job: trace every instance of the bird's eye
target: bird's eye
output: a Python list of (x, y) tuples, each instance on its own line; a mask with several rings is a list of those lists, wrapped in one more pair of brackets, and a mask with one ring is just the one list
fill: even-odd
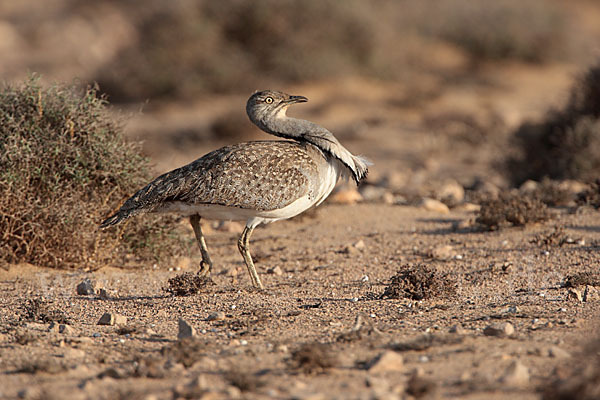
[(273, 102), (273, 98), (271, 97), (267, 97), (265, 100), (265, 101), (267, 104), (271, 104)]

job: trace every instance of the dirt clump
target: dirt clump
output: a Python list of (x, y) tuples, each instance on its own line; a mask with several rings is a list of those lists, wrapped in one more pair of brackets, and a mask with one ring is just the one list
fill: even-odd
[(45, 323), (54, 322), (62, 324), (68, 324), (69, 320), (64, 312), (52, 307), (51, 303), (39, 298), (27, 299), (22, 306), (21, 320), (28, 322), (40, 322)]
[(183, 364), (187, 368), (191, 367), (196, 362), (200, 360), (206, 354), (207, 348), (206, 342), (195, 337), (190, 337), (179, 340), (172, 344), (166, 345), (160, 350), (160, 354), (165, 358), (174, 360), (175, 362)]
[(319, 343), (308, 343), (303, 345), (297, 350), (292, 353), (291, 360), (293, 364), (293, 368), (298, 369), (309, 374), (321, 373), (328, 369), (335, 367), (338, 362), (337, 357), (332, 352), (330, 345)]
[(235, 367), (226, 373), (224, 377), (230, 384), (238, 388), (243, 392), (252, 392), (265, 385), (266, 382), (256, 375), (252, 373), (242, 369), (239, 367)]
[(168, 286), (164, 290), (167, 292), (176, 296), (187, 296), (196, 294), (203, 288), (210, 284), (214, 284), (210, 278), (206, 277), (202, 277), (190, 272), (186, 272), (173, 277), (168, 280)]
[(480, 211), (476, 221), (485, 227), (489, 230), (496, 230), (502, 227), (509, 226), (523, 226), (531, 223), (549, 220), (552, 216), (545, 203), (541, 201), (538, 197), (524, 195), (514, 192), (509, 193), (501, 193), (497, 199), (489, 199), (482, 202)]
[(455, 288), (453, 283), (446, 277), (438, 273), (436, 269), (423, 264), (419, 264), (414, 266), (407, 265), (401, 268), (391, 279), (380, 299), (397, 299), (406, 298), (414, 300), (421, 300), (452, 294)]

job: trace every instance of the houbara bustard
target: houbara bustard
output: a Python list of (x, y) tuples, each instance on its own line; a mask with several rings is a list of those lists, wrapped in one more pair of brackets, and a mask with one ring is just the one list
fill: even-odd
[(261, 223), (269, 223), (293, 217), (323, 202), (331, 192), (340, 177), (351, 177), (357, 184), (367, 175), (369, 162), (364, 158), (352, 155), (328, 130), (310, 121), (288, 117), (285, 112), (290, 105), (309, 101), (306, 97), (289, 95), (282, 92), (267, 90), (254, 93), (247, 101), (246, 111), (251, 121), (265, 132), (289, 140), (253, 141), (227, 146), (211, 152), (189, 164), (159, 176), (128, 199), (118, 211), (101, 223), (100, 228), (113, 226), (137, 214), (171, 212), (188, 216), (201, 251), (202, 259), (198, 275), (210, 275), (212, 264), (200, 224), (201, 218), (224, 220), (246, 220), (246, 225), (238, 241), (238, 247), (244, 259), (254, 287), (263, 288), (249, 252), (249, 240), (254, 228)]

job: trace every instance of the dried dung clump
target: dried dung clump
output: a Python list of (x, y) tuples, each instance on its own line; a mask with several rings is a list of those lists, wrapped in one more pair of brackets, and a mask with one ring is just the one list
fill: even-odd
[(476, 221), (490, 230), (495, 230), (505, 226), (523, 226), (530, 223), (545, 221), (552, 217), (546, 206), (540, 199), (532, 196), (527, 196), (517, 193), (503, 193), (496, 199), (489, 199), (482, 202), (480, 211)]
[(168, 287), (163, 290), (176, 296), (185, 296), (192, 295), (197, 293), (208, 284), (214, 284), (210, 278), (198, 276), (197, 274), (186, 272), (187, 273), (180, 274), (168, 280)]
[(590, 286), (600, 286), (600, 274), (596, 273), (588, 272), (583, 272), (574, 274), (567, 276), (563, 285), (563, 287), (568, 288), (576, 288), (576, 287), (589, 285)]
[(51, 303), (49, 303), (40, 298), (36, 298), (32, 299), (28, 299), (23, 305), (22, 308), (21, 320), (31, 322), (41, 322), (45, 323), (54, 322), (62, 324), (68, 324), (69, 321), (66, 315), (61, 311), (51, 306)]
[(294, 364), (294, 368), (302, 370), (303, 372), (311, 374), (316, 373), (320, 373), (328, 369), (336, 366), (338, 362), (337, 357), (332, 352), (329, 345), (320, 343), (309, 343), (303, 345), (297, 350), (292, 353), (292, 357), (291, 359)]
[(390, 283), (380, 297), (382, 299), (395, 299), (406, 298), (414, 300), (419, 300), (437, 297), (453, 293), (455, 289), (455, 284), (445, 276), (440, 275), (436, 269), (423, 264), (419, 264), (415, 266), (404, 266), (396, 275), (391, 278)]

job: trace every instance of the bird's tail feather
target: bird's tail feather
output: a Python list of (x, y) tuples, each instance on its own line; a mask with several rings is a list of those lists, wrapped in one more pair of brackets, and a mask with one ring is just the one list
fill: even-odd
[(103, 229), (116, 225), (129, 218), (134, 215), (133, 210), (119, 210), (118, 212), (106, 219), (100, 224), (100, 228)]

